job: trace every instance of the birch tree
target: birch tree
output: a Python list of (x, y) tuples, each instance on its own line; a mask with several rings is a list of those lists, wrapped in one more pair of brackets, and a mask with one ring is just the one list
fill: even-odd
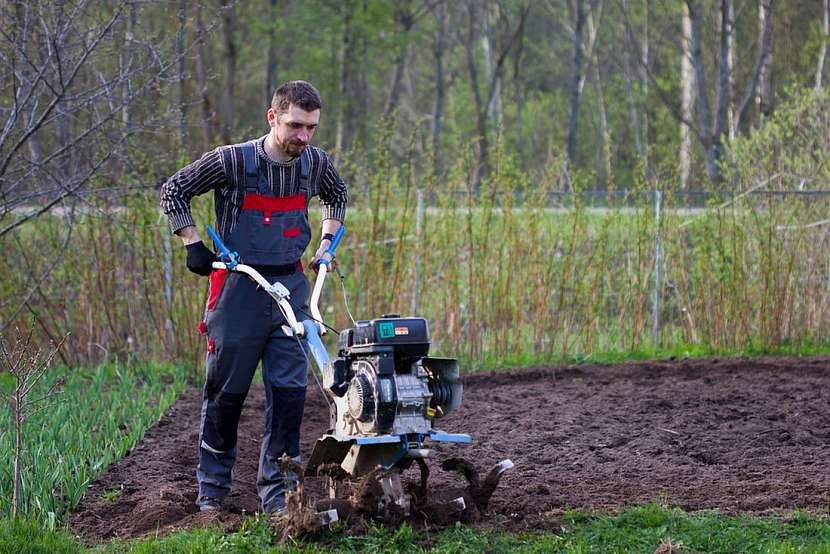
[(682, 42), (681, 65), (681, 108), (682, 116), (680, 120), (680, 139), (679, 158), (680, 186), (684, 189), (688, 188), (691, 169), (692, 149), (692, 130), (690, 124), (693, 118), (695, 82), (691, 57), (691, 23), (688, 8), (684, 6), (682, 17)]
[(818, 90), (822, 88), (823, 84), (823, 76), (825, 64), (828, 52), (828, 37), (830, 34), (830, 0), (823, 0), (822, 19), (822, 38), (819, 52), (815, 78), (815, 89)]

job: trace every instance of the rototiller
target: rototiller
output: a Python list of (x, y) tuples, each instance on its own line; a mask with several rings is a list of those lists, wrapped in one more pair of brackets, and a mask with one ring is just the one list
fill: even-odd
[[(298, 321), (287, 289), (278, 282), (269, 283), (253, 268), (237, 263), (237, 255), (227, 249), (209, 225), (208, 232), (217, 246), (222, 261), (213, 263), (215, 268), (243, 272), (259, 284), (278, 304), (288, 323), (283, 330), (307, 345), (322, 375), (322, 383), (318, 382), (325, 396), (330, 398), (331, 428), (315, 445), (304, 470), (305, 476), (329, 476), (329, 494), (334, 499), (340, 479), (361, 477), (379, 469), (387, 470), (379, 479), (383, 491), (380, 512), (409, 515), (412, 499), (401, 484), (400, 473), (416, 461), (421, 468), (423, 489), (428, 473), (424, 460), (429, 456), (428, 441), (470, 444), (470, 435), (445, 433), (434, 428), (432, 423), (458, 408), (463, 397), (458, 361), (454, 359), (429, 357), (429, 333), (426, 319), (388, 314), (376, 319), (355, 321), (353, 327), (341, 331), (337, 343), (337, 357), (330, 357), (319, 337), (327, 332), (317, 305), (329, 267), (329, 260), (321, 260), (309, 305), (312, 319)], [(332, 258), (344, 232), (341, 226), (327, 252)], [(508, 460), (497, 466), (499, 474), (513, 465)], [(464, 500), (459, 498), (458, 510), (464, 510)]]

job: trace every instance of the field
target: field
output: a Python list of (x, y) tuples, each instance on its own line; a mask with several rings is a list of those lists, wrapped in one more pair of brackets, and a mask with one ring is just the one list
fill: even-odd
[[(439, 446), (432, 464), (431, 491), (460, 484), (456, 476), (438, 470), (439, 460), (459, 455), (473, 462), (481, 472), (506, 457), (515, 463), (493, 496), (488, 517), (475, 526), (481, 530), (556, 532), (572, 509), (582, 513), (620, 512), (630, 506), (653, 503), (686, 511), (717, 510), (722, 514), (786, 515), (797, 509), (824, 516), (830, 507), (830, 433), (826, 425), (830, 404), (830, 357), (804, 358), (719, 359), (632, 362), (616, 365), (587, 365), (474, 374), (466, 377), (463, 407), (443, 421), (444, 430), (471, 433), (475, 440), (468, 448)], [(264, 401), (261, 388), (252, 388), (240, 426), (240, 457), (233, 491), (223, 512), (207, 514), (196, 513), (194, 470), (201, 392), (190, 388), (157, 425), (148, 430), (142, 443), (95, 481), (69, 521), (70, 529), (88, 543), (166, 534), (172, 531), (219, 525), (228, 530), (238, 530), (245, 514), (259, 510), (254, 483)], [(314, 439), (325, 431), (328, 415), (320, 392), (312, 388), (303, 429), (303, 447), (306, 457)], [(433, 528), (428, 520), (414, 522), (417, 528)]]

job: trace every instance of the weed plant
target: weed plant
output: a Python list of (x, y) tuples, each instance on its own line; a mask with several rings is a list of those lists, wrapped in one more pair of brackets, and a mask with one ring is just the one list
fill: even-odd
[[(140, 441), (146, 429), (160, 418), (183, 390), (185, 373), (182, 369), (165, 366), (126, 368), (120, 365), (108, 364), (93, 370), (55, 367), (49, 371), (67, 377), (61, 394), (47, 409), (34, 414), (27, 423), (24, 441), (21, 514), (50, 526), (59, 523), (79, 502), (90, 482), (111, 463), (123, 457), (127, 451)], [(11, 514), (12, 456), (3, 456), (0, 460), (0, 515)], [(14, 438), (8, 409), (0, 412), (0, 452), (14, 452)], [(46, 384), (56, 376), (47, 374)], [(34, 394), (45, 392), (35, 389)]]

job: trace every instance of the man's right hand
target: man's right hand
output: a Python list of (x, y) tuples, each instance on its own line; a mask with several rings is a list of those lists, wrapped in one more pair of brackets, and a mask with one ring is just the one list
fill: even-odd
[(212, 263), (217, 260), (216, 255), (201, 241), (197, 241), (186, 245), (187, 255), (186, 265), (189, 270), (194, 273), (203, 276), (209, 276), (212, 270)]

